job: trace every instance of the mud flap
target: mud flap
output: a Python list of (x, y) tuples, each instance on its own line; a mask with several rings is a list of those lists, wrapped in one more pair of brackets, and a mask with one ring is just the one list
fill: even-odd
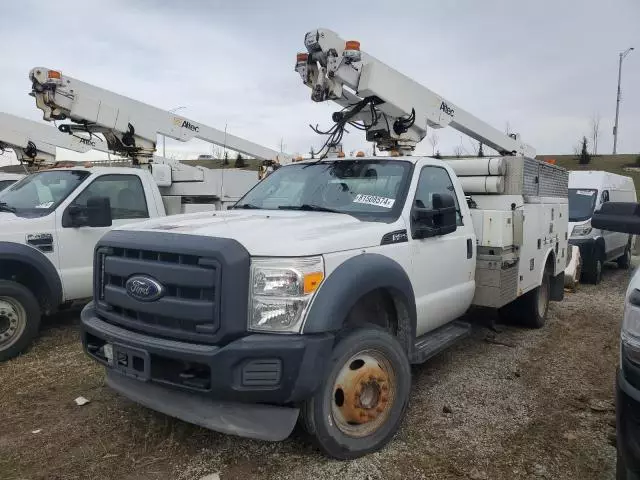
[(555, 276), (550, 278), (550, 301), (559, 301), (563, 300), (564, 296), (564, 272), (562, 272)]

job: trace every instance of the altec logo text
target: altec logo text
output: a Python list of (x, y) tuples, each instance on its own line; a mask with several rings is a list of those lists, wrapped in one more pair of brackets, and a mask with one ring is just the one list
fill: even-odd
[(198, 132), (199, 130), (199, 126), (193, 124), (187, 120), (179, 119), (181, 118), (174, 118), (174, 125), (178, 125), (182, 128), (185, 128), (189, 130), (194, 132)]
[(448, 106), (446, 102), (443, 101), (441, 104), (440, 109), (442, 111), (446, 114), (453, 117), (454, 115), (454, 109)]

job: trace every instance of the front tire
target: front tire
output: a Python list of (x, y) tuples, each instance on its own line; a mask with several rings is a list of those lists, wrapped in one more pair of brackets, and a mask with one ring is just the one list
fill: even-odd
[(365, 327), (343, 332), (335, 344), (325, 378), (317, 392), (303, 404), (301, 411), (303, 424), (320, 448), (329, 456), (343, 460), (357, 458), (379, 449), (389, 442), (399, 427), (407, 406), (411, 383), (411, 373), (407, 355), (395, 337), (382, 329), (374, 327)]
[(618, 268), (623, 269), (629, 269), (631, 265), (631, 246), (630, 242), (629, 242), (626, 247), (623, 255), (617, 259), (616, 258), (616, 262), (618, 266)]
[(593, 258), (589, 260), (589, 262), (583, 272), (583, 275), (587, 283), (595, 284), (596, 285), (600, 283), (602, 278), (603, 260), (603, 255), (599, 252), (595, 252)]
[(38, 301), (31, 291), (24, 286), (16, 282), (4, 280), (0, 280), (0, 362), (5, 361), (18, 355), (28, 347), (38, 332), (40, 324), (41, 314)]

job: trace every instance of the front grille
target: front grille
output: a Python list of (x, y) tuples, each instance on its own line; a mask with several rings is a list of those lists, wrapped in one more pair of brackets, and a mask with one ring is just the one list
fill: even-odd
[[(101, 246), (96, 251), (97, 290), (96, 301), (97, 313), (107, 321), (133, 330), (171, 339), (205, 342), (212, 341), (220, 323), (221, 264), (215, 259), (205, 256), (181, 254), (154, 250)], [(158, 300), (145, 302), (132, 297), (126, 291), (125, 284), (131, 275), (145, 275), (157, 280), (164, 288), (164, 294)]]

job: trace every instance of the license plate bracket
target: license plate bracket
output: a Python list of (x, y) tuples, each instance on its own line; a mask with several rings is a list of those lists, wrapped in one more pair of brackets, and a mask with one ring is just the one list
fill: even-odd
[(112, 362), (113, 368), (124, 375), (132, 377), (142, 381), (146, 381), (150, 379), (150, 358), (149, 353), (143, 350), (133, 348), (117, 344), (113, 344), (113, 358)]

